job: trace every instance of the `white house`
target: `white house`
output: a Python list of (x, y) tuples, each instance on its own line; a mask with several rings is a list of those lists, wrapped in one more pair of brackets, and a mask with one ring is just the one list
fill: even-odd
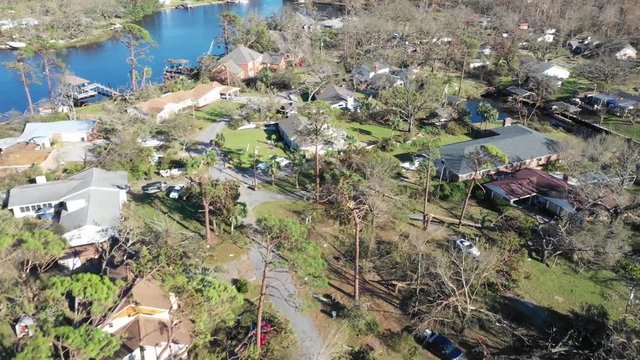
[(37, 216), (57, 222), (65, 231), (64, 237), (68, 242), (70, 247), (99, 243), (109, 240), (112, 236), (116, 235), (123, 203), (127, 200), (126, 192), (128, 188), (127, 172), (123, 171), (111, 172), (96, 168), (91, 168), (63, 180), (25, 185), (16, 187), (10, 190), (7, 208), (11, 210), (16, 218)]
[(0, 150), (21, 142), (33, 143), (39, 145), (44, 148), (49, 147), (53, 141), (66, 142), (80, 142), (89, 141), (94, 138), (97, 120), (78, 120), (76, 121), (63, 121), (39, 123), (27, 123), (21, 135), (17, 137), (0, 139)]
[(555, 64), (551, 63), (542, 63), (540, 66), (542, 74), (547, 76), (554, 77), (560, 79), (566, 79), (570, 77), (570, 71), (567, 69)]
[(316, 100), (324, 101), (330, 104), (331, 107), (335, 108), (346, 109), (351, 111), (355, 109), (355, 93), (352, 92), (342, 87), (331, 85), (324, 89), (316, 96)]
[(125, 360), (163, 360), (173, 358), (186, 358), (188, 345), (191, 341), (187, 322), (181, 322), (170, 331), (171, 322), (170, 311), (178, 309), (178, 301), (174, 294), (167, 293), (157, 281), (149, 278), (138, 278), (125, 298), (113, 312), (113, 315), (106, 319), (99, 327), (102, 331), (123, 337), (123, 343), (116, 356)]
[(220, 99), (232, 99), (239, 95), (239, 88), (224, 86), (216, 82), (205, 84), (200, 84), (191, 90), (164, 94), (158, 98), (151, 99), (128, 108), (127, 113), (137, 116), (144, 117), (152, 117), (159, 121), (167, 120), (173, 115), (183, 110), (190, 108), (194, 106), (198, 108), (206, 106)]
[(633, 47), (630, 45), (626, 46), (615, 53), (615, 57), (619, 60), (636, 59), (637, 55), (637, 50)]
[(353, 75), (356, 79), (360, 81), (365, 82), (369, 80), (377, 74), (389, 74), (390, 70), (388, 65), (381, 62), (377, 62), (370, 66), (361, 66), (354, 71)]

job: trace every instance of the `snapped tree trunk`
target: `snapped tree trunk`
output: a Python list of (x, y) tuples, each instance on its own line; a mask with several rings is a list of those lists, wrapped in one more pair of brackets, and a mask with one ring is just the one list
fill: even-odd
[(19, 70), (21, 79), (25, 92), (25, 94), (27, 98), (29, 110), (30, 114), (34, 114), (34, 107), (32, 99), (30, 92), (29, 85), (24, 67), (24, 64), (21, 63), (19, 66)]
[(206, 241), (208, 245), (212, 245), (214, 243), (213, 242), (211, 234), (210, 226), (209, 201), (204, 196), (202, 199), (202, 204), (204, 211), (205, 235)]
[(460, 76), (458, 91), (457, 96), (460, 96), (461, 94), (462, 87), (464, 78), (464, 74), (466, 69), (466, 65), (467, 55), (466, 50), (464, 56), (463, 61), (462, 68)]
[(431, 164), (428, 164), (427, 169), (427, 173), (425, 183), (424, 193), (423, 214), (423, 228), (424, 230), (428, 230), (428, 216), (427, 212), (430, 182), (431, 174)]
[(43, 68), (47, 84), (48, 97), (49, 101), (53, 101), (53, 91), (51, 78), (50, 67), (49, 61), (46, 55), (43, 55)]
[[(261, 349), (261, 341), (260, 339), (262, 334), (261, 329), (262, 317), (264, 301), (265, 295), (266, 297), (267, 280), (269, 261), (270, 254), (268, 252), (265, 256), (264, 266), (262, 274), (261, 287), (259, 299), (257, 308), (256, 327), (255, 336), (256, 334), (256, 345), (259, 350)], [(269, 252), (272, 250), (267, 247), (267, 251)]]
[(315, 148), (315, 160), (316, 164), (315, 165), (316, 185), (315, 202), (318, 203), (320, 202), (320, 172), (319, 151), (319, 145), (317, 140), (316, 139)]
[(475, 183), (476, 174), (474, 173), (468, 192), (465, 199), (458, 224), (458, 228), (461, 228), (469, 201), (471, 196), (473, 187), (474, 187)]
[(357, 210), (353, 210), (353, 217), (355, 229), (355, 248), (354, 271), (354, 298), (355, 302), (359, 302), (359, 271), (360, 249), (360, 220), (358, 215)]
[(130, 73), (132, 88), (133, 92), (136, 92), (138, 88), (137, 87), (136, 72), (137, 62), (135, 56), (135, 50), (134, 46), (129, 48), (130, 52), (130, 60), (131, 66)]
[(299, 190), (300, 186), (299, 188), (299, 178), (300, 172), (298, 171), (296, 171), (295, 176), (295, 185), (297, 190)]

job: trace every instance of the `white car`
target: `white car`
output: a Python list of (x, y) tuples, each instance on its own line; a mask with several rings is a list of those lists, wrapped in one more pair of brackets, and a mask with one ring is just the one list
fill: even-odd
[(477, 247), (476, 247), (469, 241), (465, 239), (458, 239), (456, 240), (455, 241), (455, 245), (457, 249), (476, 258), (480, 256), (480, 252)]
[(412, 156), (412, 161), (403, 163), (400, 165), (403, 169), (411, 171), (416, 171), (420, 165), (420, 163), (421, 163), (427, 160), (427, 157), (423, 155), (417, 154), (419, 155)]
[(173, 185), (169, 194), (169, 198), (174, 199), (178, 199), (185, 189), (185, 186), (183, 185)]

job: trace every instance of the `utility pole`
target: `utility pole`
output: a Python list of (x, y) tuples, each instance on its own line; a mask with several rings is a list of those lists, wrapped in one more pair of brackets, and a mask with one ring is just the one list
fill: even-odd
[(257, 177), (257, 168), (256, 170), (257, 164), (257, 154), (258, 148), (256, 145), (254, 148), (253, 171), (253, 187), (255, 192), (258, 188)]

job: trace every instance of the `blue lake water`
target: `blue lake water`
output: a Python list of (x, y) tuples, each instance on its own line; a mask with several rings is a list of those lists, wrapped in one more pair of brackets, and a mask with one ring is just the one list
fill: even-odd
[[(219, 14), (226, 11), (232, 11), (243, 17), (254, 11), (265, 18), (277, 12), (283, 7), (283, 0), (252, 0), (247, 4), (219, 4), (195, 7), (190, 10), (165, 10), (146, 17), (140, 22), (150, 33), (157, 44), (148, 51), (149, 58), (141, 60), (140, 67), (149, 66), (153, 73), (153, 80), (160, 81), (166, 60), (170, 58), (182, 58), (192, 60), (193, 63), (208, 50), (212, 40), (220, 38)], [(86, 79), (119, 88), (128, 86), (128, 72), (129, 66), (126, 62), (127, 53), (125, 48), (115, 40), (108, 40), (103, 42), (82, 47), (69, 49), (63, 54), (62, 59), (71, 73)], [(24, 111), (27, 107), (27, 100), (18, 75), (0, 65), (0, 114), (12, 110)], [(34, 102), (47, 96), (46, 81), (43, 77), (40, 84), (31, 84), (31, 94)], [(0, 63), (14, 60), (14, 54), (10, 51), (0, 50)], [(214, 47), (213, 54), (221, 52), (221, 47)]]

